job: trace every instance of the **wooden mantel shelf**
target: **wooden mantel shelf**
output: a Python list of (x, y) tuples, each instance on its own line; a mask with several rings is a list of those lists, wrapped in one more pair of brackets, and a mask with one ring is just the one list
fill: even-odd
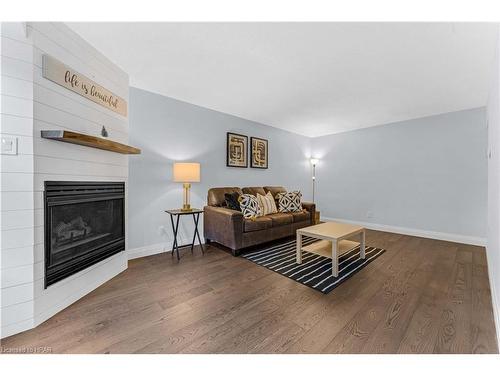
[(140, 154), (141, 150), (137, 148), (103, 138), (88, 135), (70, 131), (62, 130), (42, 130), (41, 133), (42, 138), (50, 139), (70, 143), (101, 149), (124, 154)]

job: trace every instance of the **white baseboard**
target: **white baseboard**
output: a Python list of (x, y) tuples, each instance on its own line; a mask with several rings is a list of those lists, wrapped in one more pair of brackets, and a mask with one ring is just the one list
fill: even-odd
[(358, 221), (337, 218), (323, 217), (321, 219), (325, 221), (335, 221), (362, 226), (368, 229), (383, 231), (401, 234), (434, 239), (480, 246), (486, 246), (486, 238), (461, 235), (457, 234), (424, 230), (418, 229), (401, 227), (389, 225)]
[(172, 242), (165, 242), (163, 243), (159, 243), (145, 246), (132, 249), (128, 249), (127, 252), (128, 260), (134, 259), (138, 258), (157, 254), (165, 252), (171, 252)]
[[(131, 249), (128, 249), (127, 252), (128, 260), (149, 256), (157, 254), (171, 252), (172, 246), (172, 242), (170, 241), (168, 242), (164, 242)], [(201, 241), (203, 243), (205, 243), (204, 239), (202, 235), (200, 235)], [(180, 244), (185, 244), (185, 241), (181, 241)], [(196, 244), (198, 243), (196, 240)]]

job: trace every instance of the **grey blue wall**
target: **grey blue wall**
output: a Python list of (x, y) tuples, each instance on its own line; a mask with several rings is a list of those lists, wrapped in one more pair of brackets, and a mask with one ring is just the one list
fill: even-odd
[(486, 157), (487, 139), (486, 113), (484, 108), (479, 108), (390, 124), (317, 138), (312, 141), (313, 154), (321, 159), (317, 169), (317, 202), (323, 216), (418, 230), (445, 234), (444, 238), (468, 240), (482, 240), (486, 237), (487, 219), (487, 161)]
[[(130, 121), (129, 143), (142, 149), (142, 155), (129, 157), (129, 201), (128, 212), (129, 230), (128, 245), (133, 257), (157, 252), (161, 247), (169, 247), (172, 239), (169, 219), (163, 211), (168, 208), (179, 208), (182, 204), (182, 184), (172, 182), (172, 163), (176, 161), (192, 161), (201, 163), (201, 183), (193, 183), (191, 191), (191, 205), (202, 208), (205, 204), (207, 191), (210, 187), (223, 186), (247, 186), (282, 185), (292, 189), (301, 189), (306, 199), (310, 198), (310, 166), (308, 161), (310, 154), (310, 139), (296, 134), (274, 128), (135, 88), (130, 88)], [(269, 169), (265, 170), (249, 168), (226, 168), (226, 132), (232, 132), (269, 139)], [(189, 236), (192, 232), (191, 217), (184, 217), (181, 234), (186, 242)]]
[[(311, 197), (309, 156), (318, 156), (316, 202), (323, 217), (363, 223), (370, 227), (388, 230), (400, 229), (408, 233), (470, 243), (482, 243), (487, 235), (487, 129), (485, 108), (473, 109), (384, 125), (312, 139), (142, 90), (130, 88), (130, 143), (142, 149), (143, 153), (129, 160), (129, 248), (135, 257), (168, 249), (172, 240), (169, 219), (162, 210), (181, 206), (182, 198), (182, 185), (172, 182), (172, 163), (176, 161), (193, 161), (201, 163), (201, 183), (192, 183), (192, 206), (201, 207), (205, 204), (207, 189), (216, 186), (242, 186), (276, 184), (303, 191), (306, 201)], [(269, 170), (230, 168), (226, 167), (225, 142), (228, 131), (269, 139)], [(180, 230), (184, 241), (188, 241), (192, 226), (187, 217)]]

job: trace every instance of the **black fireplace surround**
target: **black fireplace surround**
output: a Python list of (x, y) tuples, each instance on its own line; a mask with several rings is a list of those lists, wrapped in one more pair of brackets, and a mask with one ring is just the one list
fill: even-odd
[(125, 250), (125, 230), (124, 207), (125, 187), (123, 182), (104, 182), (46, 181), (44, 194), (45, 206), (45, 288), (100, 261), (117, 253)]

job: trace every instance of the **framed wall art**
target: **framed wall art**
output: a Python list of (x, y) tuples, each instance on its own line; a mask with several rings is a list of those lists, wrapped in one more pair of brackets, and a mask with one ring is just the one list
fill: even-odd
[(227, 167), (233, 167), (248, 168), (248, 137), (244, 135), (233, 133), (227, 133), (226, 154), (226, 163)]
[(251, 137), (251, 162), (250, 166), (253, 168), (268, 169), (268, 140), (255, 137)]

